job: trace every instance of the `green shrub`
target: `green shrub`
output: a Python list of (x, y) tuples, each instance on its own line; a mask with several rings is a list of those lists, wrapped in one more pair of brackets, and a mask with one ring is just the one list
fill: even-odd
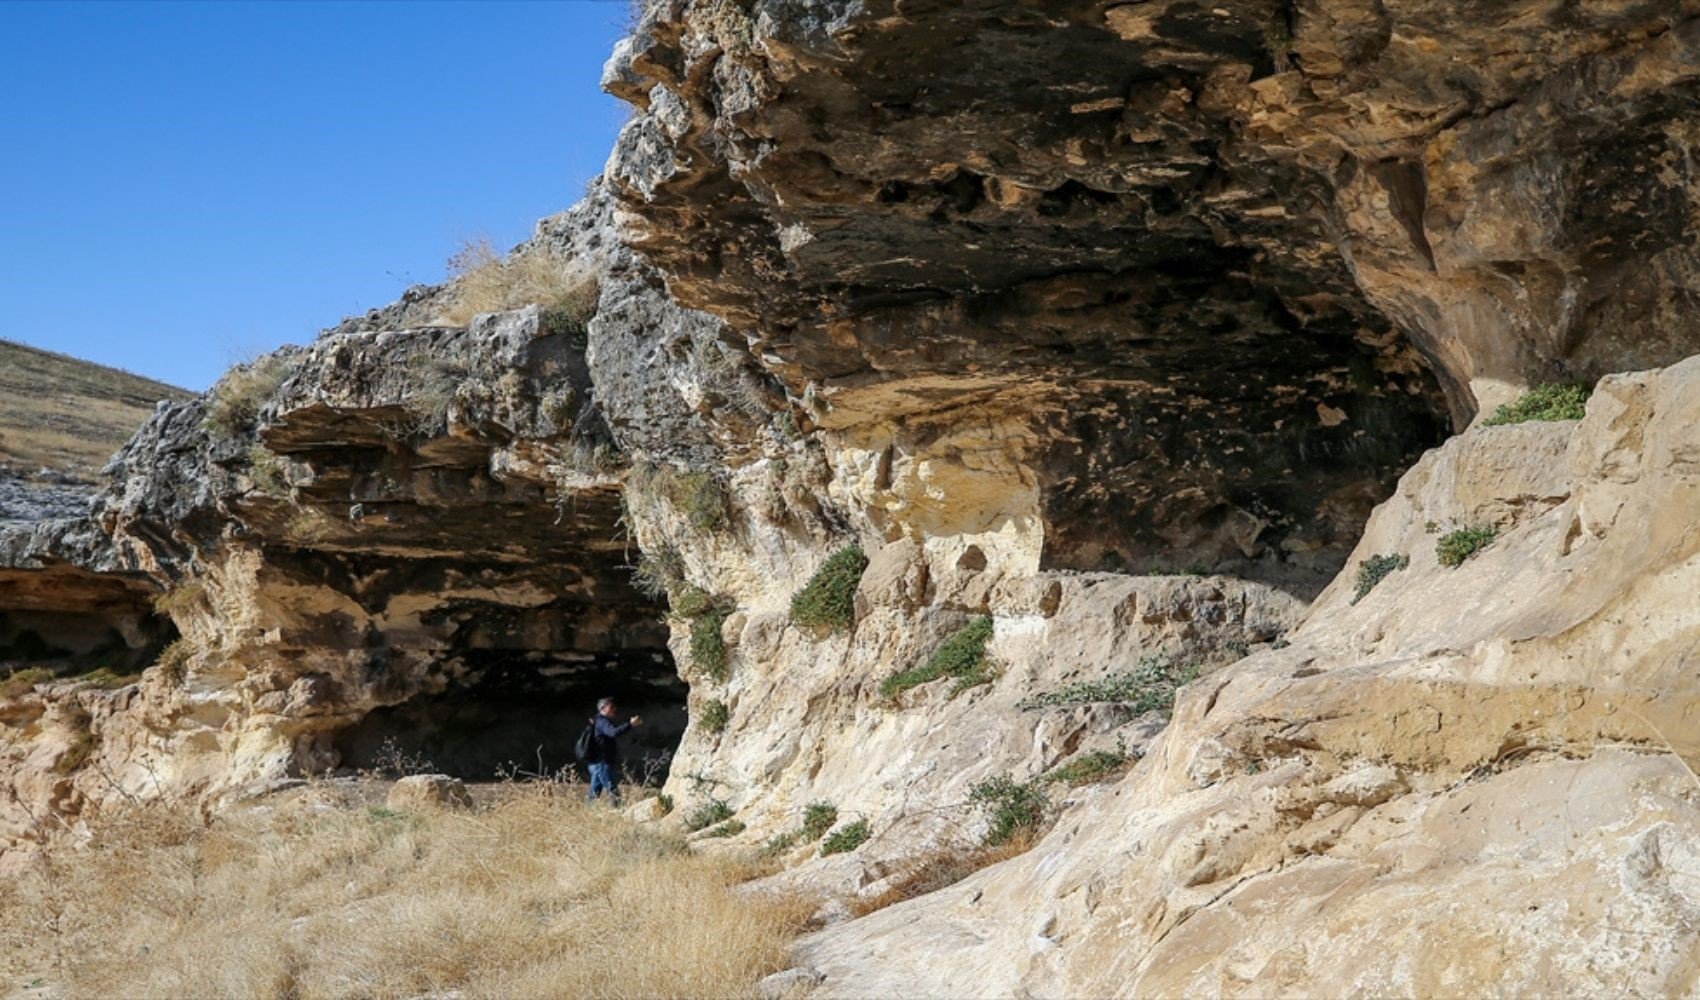
[(866, 819), (859, 819), (838, 829), (825, 839), (820, 848), (820, 856), (826, 856), (853, 851), (867, 841), (871, 835), (871, 829)]
[(1057, 690), (1032, 696), (1019, 703), (1019, 707), (1027, 709), (1104, 702), (1128, 704), (1137, 712), (1171, 711), (1179, 688), (1197, 678), (1200, 669), (1196, 663), (1182, 663), (1165, 656), (1149, 656), (1141, 659), (1132, 671), (1113, 674), (1100, 680), (1071, 684)]
[(674, 800), (671, 795), (664, 793), (660, 793), (656, 797), (658, 803), (661, 809), (663, 816), (671, 814), (674, 809)]
[(1479, 526), (1459, 528), (1444, 535), (1437, 541), (1436, 554), (1439, 561), (1443, 566), (1456, 567), (1493, 541), (1497, 534), (1497, 528), (1493, 526)]
[(831, 802), (817, 801), (806, 806), (801, 831), (802, 836), (809, 841), (819, 840), (838, 820), (838, 810)]
[(852, 545), (841, 549), (828, 558), (803, 588), (793, 597), (790, 607), (791, 619), (799, 625), (840, 630), (849, 628), (854, 622), (854, 598), (861, 576), (867, 565), (867, 559), (859, 546)]
[(695, 618), (708, 612), (715, 607), (715, 599), (707, 591), (693, 585), (687, 585), (668, 595), (674, 615), (685, 618)]
[(729, 724), (729, 709), (725, 702), (715, 699), (704, 702), (701, 713), (701, 723), (703, 730), (714, 735), (724, 732)]
[(1127, 753), (1118, 749), (1092, 751), (1082, 755), (1054, 769), (1045, 776), (1046, 781), (1063, 783), (1074, 787), (1100, 781), (1121, 769), (1131, 758)]
[(1396, 555), (1378, 554), (1369, 557), (1359, 564), (1356, 582), (1356, 593), (1351, 603), (1355, 604), (1363, 599), (1384, 579), (1393, 572), (1407, 568), (1409, 564), (1408, 556), (1401, 554)]
[(1000, 775), (975, 784), (970, 791), (969, 802), (990, 817), (990, 826), (982, 842), (987, 846), (997, 846), (1036, 834), (1042, 826), (1049, 807), (1041, 782), (1018, 782), (1006, 775)]
[(725, 486), (717, 476), (708, 472), (687, 472), (673, 474), (668, 481), (668, 496), (685, 514), (688, 521), (695, 530), (707, 534), (719, 533), (729, 525), (729, 497)]
[(1534, 421), (1580, 420), (1585, 414), (1585, 404), (1591, 393), (1591, 387), (1580, 383), (1547, 383), (1536, 386), (1513, 403), (1501, 405), (1483, 422), (1483, 426), (1499, 426)]
[(693, 832), (704, 829), (732, 818), (733, 811), (726, 802), (716, 799), (709, 799), (686, 817), (685, 822), (686, 829)]
[(729, 674), (729, 652), (722, 635), (722, 627), (728, 615), (727, 611), (716, 605), (694, 619), (691, 626), (690, 647), (692, 662), (706, 676), (718, 682), (724, 682)]
[(985, 648), (995, 631), (991, 616), (979, 616), (947, 638), (932, 654), (925, 663), (885, 678), (879, 687), (882, 697), (890, 698), (908, 689), (949, 675), (958, 679), (952, 693), (991, 680), (991, 674), (985, 662)]
[(720, 824), (707, 832), (704, 836), (712, 838), (721, 838), (733, 836), (742, 833), (748, 827), (741, 821), (734, 819)]

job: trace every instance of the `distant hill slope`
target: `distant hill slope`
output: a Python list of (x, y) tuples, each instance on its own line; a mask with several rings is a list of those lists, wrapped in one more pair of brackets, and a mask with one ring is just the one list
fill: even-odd
[(45, 466), (84, 479), (89, 479), (151, 414), (157, 401), (188, 399), (193, 393), (115, 369), (0, 339), (0, 461), (26, 474)]

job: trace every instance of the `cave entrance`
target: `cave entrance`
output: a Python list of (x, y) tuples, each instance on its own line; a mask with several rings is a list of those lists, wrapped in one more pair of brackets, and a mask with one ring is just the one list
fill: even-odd
[(178, 636), (174, 625), (152, 607), (152, 589), (137, 581), (62, 567), (41, 570), (0, 570), (0, 677), (24, 671), (43, 671), (55, 677), (73, 677), (101, 671), (120, 678), (135, 675), (154, 662), (163, 648)]
[(621, 740), (626, 783), (661, 784), (685, 728), (687, 686), (679, 679), (670, 653), (663, 646), (605, 654), (473, 653), (457, 656), (452, 666), (456, 675), (438, 691), (375, 710), (334, 740), (342, 767), (394, 775), (431, 772), (477, 782), (552, 777), (574, 767), (573, 746), (600, 697), (615, 697), (622, 718), (639, 714), (645, 723)]

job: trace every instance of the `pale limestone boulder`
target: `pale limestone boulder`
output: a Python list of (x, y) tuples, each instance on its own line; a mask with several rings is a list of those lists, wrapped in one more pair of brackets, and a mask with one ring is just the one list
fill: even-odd
[(392, 786), (386, 797), (386, 804), (389, 808), (406, 811), (449, 809), (471, 809), (475, 803), (462, 780), (439, 774), (405, 776)]

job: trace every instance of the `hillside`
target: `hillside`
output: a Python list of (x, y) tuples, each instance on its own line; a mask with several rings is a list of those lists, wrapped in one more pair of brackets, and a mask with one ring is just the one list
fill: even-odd
[(192, 397), (190, 392), (115, 369), (0, 339), (0, 461), (29, 472), (45, 466), (88, 480), (152, 413), (159, 400), (179, 401)]

